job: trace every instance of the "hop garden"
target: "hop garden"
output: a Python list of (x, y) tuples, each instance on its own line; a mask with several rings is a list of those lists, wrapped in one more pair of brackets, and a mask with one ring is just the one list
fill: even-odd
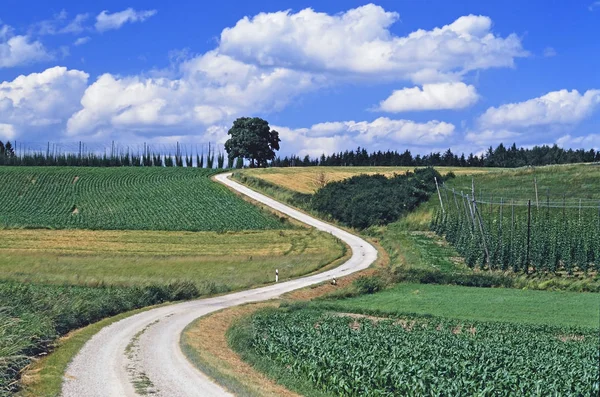
[(432, 220), (431, 229), (451, 243), (464, 258), (469, 267), (474, 268), (531, 273), (539, 272), (544, 273), (594, 273), (600, 271), (600, 202), (593, 200), (575, 200), (551, 201), (549, 196), (541, 200), (500, 200), (491, 198), (486, 200), (446, 190), (440, 194), (443, 204), (436, 212)]

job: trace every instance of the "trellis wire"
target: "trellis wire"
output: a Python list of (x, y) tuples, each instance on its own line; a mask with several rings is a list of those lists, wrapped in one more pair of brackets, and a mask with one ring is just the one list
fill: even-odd
[[(525, 272), (548, 271), (552, 272), (563, 271), (570, 273), (577, 272), (600, 271), (600, 200), (586, 199), (572, 199), (568, 202), (564, 193), (561, 201), (551, 201), (549, 189), (546, 189), (546, 201), (539, 201), (539, 192), (532, 198), (526, 200), (513, 198), (508, 201), (502, 196), (495, 200), (493, 191), (487, 193), (488, 201), (481, 198), (485, 196), (480, 189), (477, 196), (473, 180), (470, 194), (458, 191), (445, 185), (439, 185), (446, 199), (445, 204), (440, 193), (440, 204), (445, 209), (435, 214), (431, 227), (437, 233), (444, 236), (465, 258), (468, 266), (496, 270), (511, 270)], [(508, 205), (512, 211), (508, 222), (504, 215), (504, 207)], [(454, 206), (450, 205), (449, 193), (453, 196)], [(505, 239), (504, 228), (511, 230)], [(459, 199), (463, 201), (463, 209), (459, 205)], [(558, 213), (553, 209), (562, 209)]]

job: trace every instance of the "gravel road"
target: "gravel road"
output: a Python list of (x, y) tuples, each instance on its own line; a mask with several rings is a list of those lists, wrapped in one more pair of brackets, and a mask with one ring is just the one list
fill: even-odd
[(353, 252), (351, 258), (339, 267), (322, 273), (258, 288), (217, 297), (186, 302), (150, 310), (124, 319), (105, 328), (88, 341), (70, 364), (64, 377), (62, 397), (117, 397), (147, 395), (166, 397), (183, 397), (232, 396), (229, 393), (198, 370), (186, 359), (179, 346), (180, 335), (186, 326), (199, 317), (221, 309), (245, 303), (268, 300), (290, 291), (352, 273), (369, 267), (377, 257), (377, 250), (365, 240), (289, 207), (254, 191), (229, 179), (230, 174), (222, 174), (215, 177), (218, 181), (253, 199), (316, 228), (334, 235), (348, 244)]

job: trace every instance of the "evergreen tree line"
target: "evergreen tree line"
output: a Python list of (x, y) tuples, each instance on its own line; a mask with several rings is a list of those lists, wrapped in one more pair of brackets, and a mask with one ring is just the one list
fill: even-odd
[(183, 154), (178, 143), (174, 156), (171, 152), (166, 154), (151, 150), (149, 146), (145, 146), (142, 153), (136, 153), (125, 150), (112, 149), (110, 154), (100, 154), (93, 152), (85, 152), (81, 143), (79, 153), (52, 151), (49, 143), (46, 151), (25, 151), (19, 154), (10, 141), (4, 143), (0, 140), (0, 165), (17, 166), (67, 166), (102, 167), (140, 166), (177, 167), (218, 168), (243, 168), (243, 158), (229, 159), (227, 163), (225, 154), (220, 151), (216, 154), (214, 147), (209, 142), (207, 154), (202, 152), (195, 155)]
[(413, 156), (409, 149), (403, 152), (393, 151), (379, 151), (370, 153), (365, 149), (360, 147), (355, 151), (344, 151), (327, 156), (323, 155), (318, 158), (312, 158), (308, 155), (302, 158), (295, 156), (278, 157), (273, 160), (271, 165), (275, 167), (305, 166), (408, 166), (412, 167), (431, 166), (476, 167), (508, 167), (537, 166), (557, 164), (600, 162), (600, 151), (579, 149), (564, 149), (557, 146), (536, 146), (532, 148), (519, 148), (514, 144), (508, 148), (501, 143), (495, 149), (491, 147), (483, 154), (479, 156), (471, 153), (467, 156), (454, 153), (449, 148), (445, 153), (435, 152), (423, 156), (419, 155)]

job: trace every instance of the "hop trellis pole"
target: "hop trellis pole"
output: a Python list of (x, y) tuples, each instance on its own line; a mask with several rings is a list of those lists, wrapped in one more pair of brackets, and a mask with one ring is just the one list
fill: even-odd
[[(484, 269), (499, 269), (527, 273), (549, 273), (564, 272), (571, 274), (578, 272), (600, 271), (600, 202), (596, 199), (592, 201), (581, 198), (567, 200), (567, 194), (562, 194), (562, 200), (551, 201), (550, 190), (546, 188), (546, 198), (540, 202), (539, 190), (536, 198), (534, 188), (531, 192), (532, 198), (526, 200), (504, 197), (489, 190), (483, 195), (484, 199), (478, 198), (475, 183), (473, 179), (468, 194), (442, 184), (438, 185), (440, 206), (433, 225), (438, 234), (445, 235), (448, 240), (466, 260), (469, 266), (478, 266)], [(463, 202), (461, 207), (459, 200)]]

